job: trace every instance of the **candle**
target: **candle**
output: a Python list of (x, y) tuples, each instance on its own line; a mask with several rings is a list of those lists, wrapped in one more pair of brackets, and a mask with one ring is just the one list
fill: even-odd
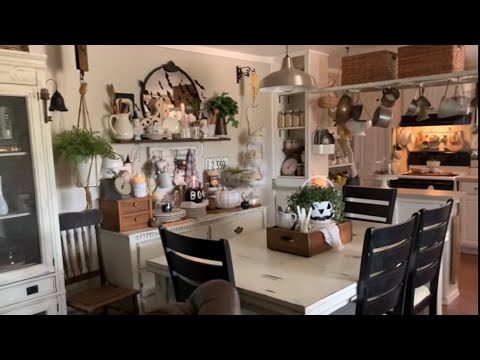
[(139, 175), (135, 176), (132, 177), (132, 182), (135, 183), (144, 183), (145, 181), (145, 176)]
[(182, 118), (185, 114), (185, 108), (184, 103), (181, 103), (181, 106)]

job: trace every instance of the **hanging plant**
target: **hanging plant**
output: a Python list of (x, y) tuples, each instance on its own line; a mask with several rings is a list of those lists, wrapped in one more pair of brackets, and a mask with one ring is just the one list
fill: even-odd
[(54, 151), (56, 158), (62, 157), (69, 169), (73, 172), (80, 163), (89, 161), (96, 156), (103, 158), (116, 159), (117, 156), (113, 149), (109, 138), (97, 132), (92, 132), (89, 130), (80, 128), (73, 126), (71, 130), (66, 130), (55, 136), (53, 143)]

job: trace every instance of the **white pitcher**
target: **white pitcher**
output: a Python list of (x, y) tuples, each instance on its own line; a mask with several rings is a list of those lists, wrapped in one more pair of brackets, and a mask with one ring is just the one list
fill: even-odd
[[(130, 140), (134, 138), (133, 128), (130, 122), (129, 117), (130, 114), (126, 113), (119, 114), (115, 114), (110, 116), (109, 120), (109, 124), (110, 128), (113, 133), (114, 139), (121, 140)], [(112, 120), (115, 119), (115, 123), (113, 125)]]
[(288, 213), (280, 211), (277, 211), (278, 219), (277, 227), (285, 229), (291, 229), (297, 219), (297, 215), (296, 214), (292, 212)]

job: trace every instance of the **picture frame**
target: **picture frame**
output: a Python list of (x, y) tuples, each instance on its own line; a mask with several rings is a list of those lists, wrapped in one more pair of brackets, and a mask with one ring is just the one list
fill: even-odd
[(121, 98), (123, 102), (124, 98), (128, 104), (129, 102), (130, 108), (130, 114), (132, 119), (139, 118), (141, 113), (140, 109), (139, 109), (135, 103), (134, 96), (134, 94), (130, 93), (119, 93), (115, 92), (115, 100)]
[(19, 51), (29, 52), (29, 45), (0, 45), (0, 49), (14, 50)]

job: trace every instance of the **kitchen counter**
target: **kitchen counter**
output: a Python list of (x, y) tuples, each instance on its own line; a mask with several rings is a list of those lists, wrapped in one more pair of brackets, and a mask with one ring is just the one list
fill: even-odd
[[(427, 199), (442, 200), (447, 200), (453, 198), (457, 202), (467, 194), (465, 192), (455, 191), (438, 190), (422, 189), (417, 189), (397, 188), (397, 197), (404, 198), (409, 198), (422, 199), (429, 200)], [(470, 176), (469, 174), (464, 176)]]
[(474, 174), (469, 174), (461, 175), (456, 178), (456, 181), (467, 182), (478, 182), (478, 173)]

